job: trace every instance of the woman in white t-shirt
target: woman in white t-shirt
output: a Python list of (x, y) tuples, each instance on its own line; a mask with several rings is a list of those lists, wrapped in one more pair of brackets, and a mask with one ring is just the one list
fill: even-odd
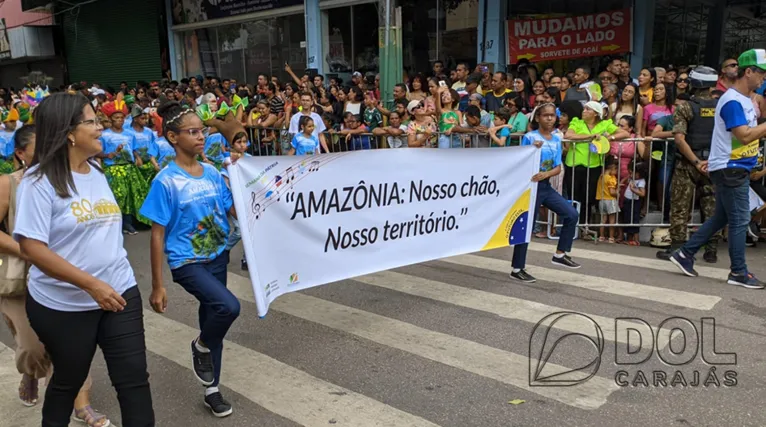
[(155, 422), (148, 376), (141, 296), (123, 244), (121, 213), (103, 172), (91, 158), (103, 151), (99, 137), (103, 130), (90, 103), (80, 95), (56, 93), (43, 100), (36, 109), (36, 138), (35, 159), (20, 183), (14, 238), (19, 242), (22, 255), (31, 263), (26, 308), (30, 323), (48, 352), (55, 369), (44, 400), (42, 425), (68, 425), (76, 396), (87, 377), (96, 346), (101, 347), (121, 408), (123, 426), (153, 426)]

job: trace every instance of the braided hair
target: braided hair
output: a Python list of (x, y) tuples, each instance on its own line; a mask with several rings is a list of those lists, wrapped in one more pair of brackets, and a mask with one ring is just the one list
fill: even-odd
[(180, 129), (180, 125), (184, 117), (189, 114), (196, 114), (194, 110), (184, 106), (175, 101), (169, 101), (159, 106), (157, 110), (158, 115), (162, 118), (162, 134), (167, 135), (168, 131), (172, 131), (178, 133)]

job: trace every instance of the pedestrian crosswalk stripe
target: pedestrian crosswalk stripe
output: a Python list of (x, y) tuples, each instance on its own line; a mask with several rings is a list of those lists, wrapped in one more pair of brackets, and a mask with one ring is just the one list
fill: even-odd
[[(258, 352), (226, 340), (222, 378), (222, 385), (242, 395), (265, 409), (305, 426), (327, 426), (329, 420), (334, 419), (336, 424), (342, 426), (389, 426), (436, 427), (437, 425), (421, 418), (339, 386), (329, 383)], [(196, 329), (147, 310), (143, 313), (145, 317), (146, 341), (148, 350), (191, 370), (190, 342), (200, 333)]]
[[(700, 294), (665, 288), (656, 287), (606, 278), (575, 273), (570, 270), (558, 270), (534, 266), (530, 273), (541, 280), (622, 296), (635, 298), (699, 310), (711, 310), (721, 299), (720, 297)], [(462, 255), (453, 257), (441, 259), (439, 261), (470, 267), (483, 269), (508, 274), (512, 269), (512, 263), (509, 261), (477, 255)]]
[[(425, 329), (400, 321), (299, 293), (291, 293), (280, 297), (271, 304), (271, 309), (357, 336), (383, 345), (401, 350), (433, 361), (505, 383), (572, 406), (584, 409), (595, 409), (606, 403), (608, 396), (618, 388), (614, 382), (602, 377), (595, 376), (585, 383), (574, 387), (529, 387), (529, 357), (505, 351), (446, 334)], [(229, 272), (228, 287), (238, 298), (253, 302), (253, 293), (250, 280)], [(569, 369), (549, 363), (552, 372), (563, 372)]]
[[(354, 278), (352, 280), (371, 285), (467, 308), (492, 313), (505, 318), (519, 320), (536, 324), (545, 317), (556, 312), (573, 311), (562, 308), (531, 301), (474, 289), (462, 287), (396, 272), (387, 271)], [(628, 344), (627, 333), (623, 329), (618, 337), (615, 333), (615, 319), (581, 312), (599, 324), (606, 339)], [(568, 318), (564, 318), (552, 325), (553, 328), (571, 332), (583, 333), (582, 323)], [(625, 325), (640, 330), (646, 330), (645, 325), (626, 321)], [(655, 344), (647, 340), (642, 345), (651, 350)], [(658, 344), (661, 350), (667, 345), (667, 339), (662, 339)], [(635, 337), (632, 342), (636, 342)]]
[[(645, 268), (649, 268), (654, 270), (665, 271), (680, 274), (678, 268), (669, 262), (654, 258), (646, 258), (607, 252), (585, 249), (577, 247), (572, 250), (571, 255), (576, 258), (585, 258), (602, 262), (627, 266)], [(706, 266), (702, 265), (695, 265), (695, 269), (701, 277), (705, 277), (720, 280), (726, 280), (730, 270), (726, 269)], [(555, 253), (555, 246), (533, 242), (529, 246), (530, 251), (543, 252), (551, 254)]]

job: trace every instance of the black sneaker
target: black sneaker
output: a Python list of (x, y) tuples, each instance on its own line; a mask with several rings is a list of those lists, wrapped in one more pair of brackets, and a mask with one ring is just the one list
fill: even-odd
[(243, 271), (247, 271), (248, 270), (248, 266), (246, 258), (243, 257), (241, 260), (241, 268)]
[(744, 275), (734, 275), (730, 273), (728, 277), (727, 283), (731, 285), (741, 286), (750, 289), (764, 289), (765, 285), (760, 281), (751, 273), (747, 273)]
[(122, 230), (123, 234), (131, 235), (137, 235), (138, 233), (133, 226), (129, 225), (125, 225)]
[(570, 256), (566, 255), (560, 258), (553, 256), (552, 260), (552, 264), (563, 267), (571, 269), (580, 269), (581, 265), (573, 261)]
[(697, 277), (698, 273), (694, 269), (694, 259), (689, 257), (684, 254), (682, 250), (676, 250), (671, 256), (670, 261), (675, 265), (686, 275), (690, 277)]
[(756, 247), (756, 239), (754, 239), (748, 234), (746, 235), (746, 239), (745, 246), (748, 247)]
[(233, 411), (231, 404), (225, 400), (220, 392), (216, 392), (209, 395), (205, 396), (204, 400), (204, 404), (209, 408), (214, 416), (221, 418), (231, 415)]
[(196, 349), (196, 339), (191, 342), (193, 370), (197, 378), (203, 385), (208, 386), (212, 385), (215, 378), (211, 352), (204, 353)]
[(747, 231), (748, 236), (752, 238), (756, 242), (759, 238), (760, 233), (760, 229), (757, 223), (753, 221), (751, 221), (748, 226)]
[(718, 258), (717, 257), (717, 249), (707, 248), (706, 249), (703, 255), (703, 259), (708, 263), (717, 263)]
[(510, 276), (512, 279), (526, 283), (535, 283), (536, 279), (525, 271), (526, 270), (522, 269), (518, 272), (512, 272), (511, 271)]

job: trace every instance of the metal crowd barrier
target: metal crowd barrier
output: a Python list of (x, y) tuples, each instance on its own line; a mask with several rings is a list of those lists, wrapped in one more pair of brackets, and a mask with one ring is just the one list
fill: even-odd
[[(617, 221), (613, 224), (605, 223), (598, 211), (598, 204), (594, 192), (598, 190), (595, 183), (605, 170), (605, 160), (591, 167), (592, 155), (583, 160), (575, 147), (580, 144), (590, 144), (590, 141), (564, 141), (565, 146), (574, 151), (574, 164), (581, 160), (584, 165), (572, 167), (564, 166), (564, 170), (558, 178), (565, 183), (560, 186), (563, 195), (582, 212), (577, 235), (593, 235), (595, 229), (613, 227), (637, 227), (645, 229), (670, 226), (669, 221), (664, 220), (669, 210), (670, 185), (675, 167), (674, 140), (632, 138), (619, 141), (617, 154), (611, 152), (601, 157), (616, 155), (634, 168), (628, 171), (632, 176), (638, 163), (644, 163), (646, 167), (646, 195), (642, 201), (642, 219), (639, 223), (622, 221), (622, 215), (617, 212)], [(257, 156), (266, 156), (286, 154), (289, 149), (293, 134), (288, 133), (287, 129), (263, 128), (249, 127), (248, 131), (251, 143), (250, 154)], [(385, 136), (378, 136), (368, 133), (353, 136), (348, 138), (335, 132), (324, 132), (325, 140), (331, 152), (341, 152), (368, 149), (385, 149), (390, 148)], [(494, 146), (487, 134), (451, 133), (451, 140), (460, 141), (460, 146), (455, 148), (470, 148)], [(554, 230), (560, 226), (554, 214), (546, 218), (539, 214), (537, 222), (550, 238), (555, 238)], [(696, 190), (692, 197), (692, 205), (691, 216), (688, 222), (688, 229), (702, 225), (692, 220), (698, 210)], [(663, 185), (663, 197), (656, 203), (652, 203), (652, 195), (656, 193), (656, 178), (661, 178)], [(619, 186), (625, 176), (623, 168), (618, 166), (617, 181)], [(637, 150), (639, 143), (650, 144), (643, 156)], [(518, 145), (522, 135), (513, 134), (510, 145)], [(443, 134), (433, 132), (433, 140), (437, 141)], [(407, 135), (402, 135), (403, 147), (407, 147)], [(624, 200), (622, 209), (627, 209), (630, 201)], [(661, 150), (652, 150), (654, 145), (661, 145)], [(631, 154), (624, 156), (624, 150), (632, 150)], [(665, 177), (655, 176), (658, 169)], [(620, 191), (619, 200), (625, 191)], [(585, 180), (584, 186), (581, 180)]]

